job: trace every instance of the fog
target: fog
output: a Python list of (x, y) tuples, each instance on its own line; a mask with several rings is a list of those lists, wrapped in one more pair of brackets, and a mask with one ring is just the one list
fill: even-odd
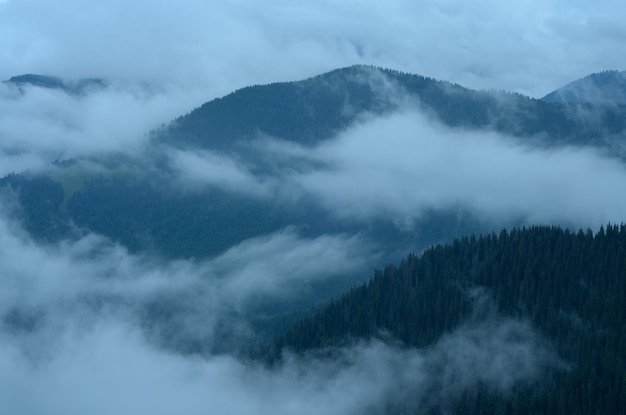
[[(10, 220), (4, 217), (0, 223), (0, 267), (3, 271), (0, 281), (0, 312), (9, 331), (14, 330), (20, 335), (34, 333), (73, 328), (77, 320), (97, 321), (102, 315), (113, 316), (121, 312), (125, 320), (131, 317), (159, 339), (165, 333), (173, 336), (172, 345), (179, 340), (205, 344), (208, 350), (219, 341), (214, 340), (216, 325), (228, 317), (241, 326), (231, 330), (236, 338), (238, 329), (244, 330), (250, 312), (258, 312), (258, 303), (274, 303), (276, 307), (295, 300), (304, 305), (300, 297), (308, 295), (322, 283), (335, 281), (342, 286), (341, 279), (351, 275), (370, 272), (377, 254), (372, 243), (358, 236), (324, 235), (313, 239), (300, 237), (295, 229), (288, 228), (273, 234), (244, 241), (214, 258), (202, 261), (191, 260), (169, 261), (143, 255), (131, 255), (124, 248), (96, 235), (90, 234), (76, 241), (43, 247), (34, 243)], [(239, 333), (248, 336), (256, 333)]]
[[(47, 248), (34, 243), (3, 217), (0, 261), (2, 302), (0, 332), (0, 408), (6, 413), (93, 414), (170, 413), (174, 411), (195, 414), (222, 412), (237, 414), (273, 413), (284, 414), (320, 413), (339, 414), (381, 413), (390, 408), (442, 408), (478, 386), (505, 396), (522, 385), (541, 385), (544, 377), (564, 367), (545, 340), (525, 321), (502, 318), (492, 311), (469, 320), (425, 350), (417, 350), (375, 340), (333, 350), (329, 357), (286, 355), (283, 362), (272, 367), (228, 354), (181, 354), (154, 340), (138, 313), (143, 304), (157, 298), (165, 304), (176, 299), (185, 304), (176, 317), (181, 327), (168, 333), (170, 343), (185, 338), (191, 331), (203, 341), (209, 341), (212, 324), (228, 313), (229, 301), (239, 301), (243, 295), (275, 298), (299, 293), (304, 279), (328, 278), (324, 270), (347, 271), (346, 267), (360, 268), (365, 254), (359, 239), (324, 237), (308, 241), (300, 239), (290, 229), (273, 236), (244, 242), (216, 259), (202, 263), (179, 261), (163, 264), (147, 258), (129, 255), (124, 249), (96, 236)], [(217, 280), (203, 277), (214, 272), (221, 275)], [(490, 301), (484, 294), (476, 306)], [(297, 282), (290, 278), (297, 272)]]
[(168, 148), (167, 154), (172, 163), (179, 186), (190, 191), (201, 191), (209, 187), (217, 187), (235, 193), (240, 193), (261, 198), (268, 198), (275, 190), (275, 184), (267, 178), (257, 177), (250, 171), (253, 166), (248, 165), (244, 162), (216, 152), (199, 150), (191, 151), (185, 151)]
[(312, 148), (267, 137), (260, 138), (253, 145), (260, 160), (270, 160), (277, 166), (285, 166), (269, 173), (253, 174), (256, 165), (219, 154), (176, 151), (171, 154), (180, 181), (207, 188), (213, 186), (262, 198), (316, 200), (323, 205), (328, 213), (344, 221), (365, 223), (376, 218), (390, 219), (401, 228), (410, 228), (415, 221), (432, 211), (463, 210), (479, 218), (501, 226), (514, 223), (531, 224), (554, 224), (595, 229), (608, 222), (618, 223), (626, 219), (626, 194), (619, 185), (626, 180), (626, 167), (621, 161), (600, 148), (580, 146), (543, 147), (519, 138), (509, 137), (494, 132), (458, 130), (446, 127), (427, 117), (417, 107), (406, 107), (388, 116), (372, 116)]
[(146, 132), (210, 100), (248, 85), (302, 79), (336, 68), (356, 64), (375, 65), (447, 80), (472, 88), (516, 91), (538, 98), (590, 72), (622, 68), (625, 49), (620, 11), (626, 6), (611, 0), (589, 3), (558, 0), (502, 6), (490, 0), (473, 1), (471, 7), (459, 1), (443, 2), (394, 0), (383, 5), (369, 0), (347, 5), (330, 1), (307, 1), (294, 4), (281, 0), (273, 0), (260, 5), (250, 1), (176, 2), (111, 1), (95, 5), (73, 0), (64, 0), (51, 3), (32, 0), (6, 0), (0, 3), (0, 80), (27, 73), (54, 75), (70, 80), (98, 77), (110, 82), (109, 87), (83, 96), (68, 96), (59, 91), (29, 89), (19, 97), (5, 85), (0, 85), (0, 174), (28, 169), (42, 171), (50, 160), (94, 154), (101, 151), (132, 151), (146, 143)]
[[(380, 413), (399, 404), (407, 409), (442, 408), (478, 386), (507, 397), (524, 384), (540, 388), (552, 370), (567, 370), (546, 342), (527, 321), (493, 315), (467, 321), (423, 350), (407, 349), (391, 340), (362, 342), (332, 351), (330, 358), (288, 355), (274, 368), (239, 357), (246, 344), (260, 341), (259, 328), (249, 321), (268, 304), (300, 304), (319, 286), (345, 283), (348, 275), (367, 279), (381, 259), (381, 247), (364, 232), (305, 236), (296, 225), (244, 241), (210, 259), (167, 260), (147, 253), (133, 253), (100, 235), (87, 233), (78, 239), (46, 244), (37, 243), (18, 225), (12, 195), (0, 197), (0, 412), (21, 414), (200, 413), (355, 414)], [(539, 97), (577, 78), (603, 69), (622, 69), (626, 47), (623, 21), (625, 3), (607, 0), (594, 3), (557, 0), (504, 5), (490, 0), (473, 2), (393, 0), (389, 2), (270, 1), (259, 4), (247, 1), (111, 1), (99, 4), (77, 1), (0, 0), (0, 80), (24, 73), (55, 75), (70, 80), (97, 77), (108, 81), (105, 87), (74, 95), (58, 90), (0, 84), (0, 174), (50, 171), (54, 160), (89, 157), (94, 165), (109, 153), (144, 156), (150, 131), (212, 99), (249, 85), (302, 79), (346, 65), (370, 64), (455, 82), (471, 88), (513, 91)], [(585, 147), (538, 148), (496, 133), (454, 130), (440, 125), (400, 98), (400, 111), (381, 117), (369, 117), (311, 148), (281, 141), (281, 137), (259, 137), (252, 145), (258, 156), (277, 167), (269, 173), (247, 159), (210, 151), (168, 153), (178, 187), (195, 193), (213, 187), (259, 199), (293, 203), (315, 201), (331, 218), (360, 225), (383, 218), (406, 230), (431, 210), (464, 210), (483, 220), (499, 223), (551, 223), (594, 228), (609, 221), (623, 222), (626, 202), (624, 165), (609, 154)]]
[(540, 149), (494, 133), (456, 131), (440, 126), (413, 111), (373, 120), (349, 130), (333, 141), (322, 144), (315, 151), (313, 156), (330, 164), (331, 168), (298, 175), (292, 178), (299, 186), (320, 197), (332, 212), (351, 218), (365, 218), (375, 215), (396, 217), (400, 221), (409, 221), (429, 209), (445, 209), (464, 207), (477, 215), (503, 221), (521, 219), (528, 223), (561, 223), (597, 227), (602, 223), (623, 221), (626, 204), (626, 194), (619, 188), (626, 178), (626, 168), (622, 163), (593, 148), (572, 148)]
[[(211, 259), (167, 261), (147, 254), (134, 254), (101, 236), (89, 234), (77, 240), (41, 245), (31, 240), (11, 214), (12, 196), (4, 194), (0, 221), (0, 407), (3, 412), (60, 414), (105, 413), (191, 413), (224, 412), (236, 414), (272, 413), (285, 414), (319, 413), (340, 414), (384, 413), (387, 409), (445, 408), (465, 393), (479, 387), (506, 396), (524, 385), (541, 388), (543, 378), (564, 367), (549, 345), (526, 321), (499, 317), (495, 310), (469, 320), (424, 350), (408, 349), (390, 339), (387, 343), (375, 340), (332, 350), (329, 357), (286, 355), (284, 361), (272, 367), (240, 357), (237, 350), (258, 341), (260, 334), (249, 322), (250, 314), (259, 312), (258, 303), (302, 302), (318, 284), (354, 274), (369, 275), (376, 260), (377, 246), (363, 235), (324, 235), (313, 238), (300, 236), (295, 226), (241, 243)], [(280, 177), (302, 187), (306, 181), (298, 177)]]
[(623, 41), (624, 30), (620, 19), (625, 6), (616, 1), (606, 0), (593, 3), (558, 0), (502, 5), (491, 0), (480, 0), (469, 5), (461, 1), (420, 1), (393, 0), (384, 4), (368, 0), (347, 4), (330, 1), (306, 1), (296, 4), (282, 0), (274, 0), (260, 4), (244, 0), (204, 2), (193, 0), (178, 2), (111, 1), (95, 5), (73, 0), (64, 0), (53, 4), (34, 0), (6, 0), (0, 4), (0, 79), (23, 73), (54, 74), (70, 78), (97, 77), (175, 84), (186, 90), (203, 89), (207, 99), (246, 85), (307, 77), (333, 68), (360, 63), (372, 64), (453, 81), (469, 87), (503, 89), (541, 96), (572, 80), (598, 70), (622, 68), (625, 48)]
[(59, 89), (50, 89), (27, 86), (20, 89), (10, 84), (0, 84), (0, 174), (4, 176), (11, 172), (20, 172), (25, 170), (38, 171), (49, 169), (51, 161), (82, 157), (92, 157), (114, 152), (135, 155), (143, 150), (149, 138), (148, 132), (179, 115), (180, 105), (183, 101), (192, 106), (187, 97), (174, 90), (154, 88), (144, 84), (112, 83), (104, 88), (88, 91), (84, 94), (71, 94)]
[(471, 88), (516, 91), (538, 98), (575, 79), (604, 69), (623, 69), (621, 57), (626, 53), (620, 16), (625, 5), (611, 0), (589, 3), (558, 0), (502, 6), (490, 0), (474, 1), (470, 7), (459, 1), (443, 2), (394, 0), (383, 5), (369, 0), (347, 5), (331, 1), (294, 3), (278, 0), (257, 4), (248, 1), (172, 2), (112, 1), (95, 5), (73, 0), (64, 0), (51, 3), (32, 0), (6, 0), (0, 3), (0, 80), (26, 73), (54, 75), (69, 79), (100, 77), (112, 83), (110, 88), (82, 97), (68, 97), (58, 91), (32, 89), (17, 98), (0, 85), (0, 173), (23, 169), (42, 170), (49, 161), (98, 151), (129, 150), (145, 143), (145, 132), (214, 98), (248, 85), (302, 79), (336, 68), (356, 64), (370, 64), (451, 81)]
[[(445, 406), (465, 391), (480, 384), (494, 391), (510, 392), (512, 387), (539, 381), (537, 375), (559, 364), (523, 322), (504, 321), (497, 327), (479, 327), (471, 334), (462, 329), (447, 336), (429, 350), (404, 350), (378, 342), (364, 343), (340, 351), (335, 361), (324, 361), (311, 358), (292, 358), (279, 367), (270, 369), (224, 356), (216, 356), (208, 359), (184, 358), (150, 348), (132, 331), (120, 325), (99, 324), (84, 336), (64, 338), (63, 346), (53, 359), (35, 364), (9, 346), (0, 348), (0, 394), (3, 410), (12, 413), (76, 414), (143, 413), (166, 414), (180, 411), (191, 414), (215, 413), (250, 414), (272, 413), (283, 414), (355, 414), (380, 413), (390, 407), (424, 408)], [(515, 357), (504, 351), (508, 348), (515, 350)]]

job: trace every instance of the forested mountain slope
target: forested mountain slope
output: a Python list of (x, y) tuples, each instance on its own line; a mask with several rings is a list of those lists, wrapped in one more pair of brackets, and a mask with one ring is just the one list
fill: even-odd
[[(0, 179), (4, 209), (38, 242), (51, 244), (97, 233), (130, 252), (161, 260), (209, 261), (245, 246), (247, 240), (281, 238), (287, 233), (303, 245), (326, 239), (348, 242), (345, 255), (359, 264), (336, 280), (311, 283), (310, 300), (297, 314), (364, 279), (363, 268), (397, 261), (408, 253), (463, 235), (533, 223), (592, 226), (620, 216), (622, 200), (612, 186), (622, 182), (622, 147), (626, 115), (623, 106), (551, 103), (502, 92), (473, 91), (451, 83), (378, 68), (357, 66), (340, 69), (301, 81), (249, 87), (210, 102), (154, 132), (140, 153), (101, 155), (53, 163), (51, 170), (36, 174), (23, 172)], [(260, 299), (255, 315), (283, 323), (293, 303), (271, 303)], [(55, 88), (66, 85), (62, 80), (25, 76), (25, 85)], [(400, 340), (426, 344), (439, 335), (435, 325), (421, 343), (399, 333)], [(586, 201), (610, 199), (607, 210)], [(594, 184), (596, 170), (604, 187)], [(446, 329), (460, 321), (450, 317)]]
[[(263, 136), (290, 141), (311, 149), (335, 138), (338, 133), (369, 118), (402, 110), (425, 114), (439, 123), (462, 131), (497, 132), (516, 137), (527, 145), (559, 147), (573, 144), (608, 149), (612, 157), (620, 155), (626, 123), (626, 107), (551, 103), (502, 92), (473, 91), (451, 83), (379, 68), (356, 66), (337, 70), (301, 81), (249, 87), (212, 101), (175, 120), (170, 126), (153, 132), (150, 149), (133, 160), (125, 156), (116, 161), (114, 156), (92, 159), (90, 163), (103, 164), (106, 175), (75, 167), (81, 160), (66, 164), (59, 163), (52, 180), (63, 184), (62, 202), (56, 197), (36, 206), (22, 196), (23, 217), (38, 217), (39, 225), (29, 228), (39, 239), (52, 239), (45, 229), (61, 230), (58, 223), (69, 220), (79, 226), (104, 234), (134, 250), (150, 249), (172, 257), (199, 257), (217, 254), (235, 242), (291, 225), (303, 226), (313, 234), (329, 231), (356, 232), (363, 226), (331, 217), (314, 197), (289, 201), (263, 198), (223, 187), (218, 179), (199, 191), (188, 191), (176, 181), (177, 150), (202, 157), (206, 150), (212, 155), (232, 157), (226, 162), (241, 164), (261, 188), (264, 183), (281, 182), (285, 173), (315, 171), (319, 166), (307, 160), (307, 155), (276, 160), (276, 155), (264, 147)], [(412, 230), (404, 227), (402, 234), (394, 230), (394, 219), (374, 220), (367, 228), (385, 230), (387, 242), (425, 235), (416, 246), (423, 246), (469, 232), (487, 231), (494, 224), (480, 225), (461, 207), (448, 211), (431, 210)], [(64, 88), (70, 84), (55, 78), (25, 75), (9, 81), (17, 84), (40, 85), (47, 88)], [(29, 186), (45, 184), (26, 178), (2, 181), (29, 194)], [(43, 195), (58, 192), (53, 182)], [(44, 206), (49, 210), (44, 216), (38, 213)], [(496, 223), (500, 227), (518, 223)], [(67, 176), (75, 176), (68, 185)]]
[(302, 81), (248, 87), (207, 103), (176, 120), (172, 125), (155, 134), (155, 141), (183, 147), (230, 150), (259, 135), (267, 135), (308, 145), (327, 139), (368, 114), (382, 115), (408, 105), (425, 112), (444, 124), (453, 127), (495, 131), (549, 145), (576, 144), (606, 145), (605, 138), (609, 136), (623, 136), (626, 125), (626, 107), (616, 106), (608, 107), (591, 105), (595, 102), (571, 104), (548, 99), (538, 100), (512, 93), (491, 91), (476, 91), (451, 83), (385, 69), (363, 66), (355, 66), (336, 70)]
[(626, 71), (606, 71), (598, 73), (594, 73), (572, 82), (548, 94), (541, 99), (547, 102), (568, 103), (585, 103), (611, 105), (621, 105), (626, 104)]
[[(555, 227), (532, 227), (478, 237), (465, 237), (448, 244), (435, 246), (418, 255), (409, 255), (397, 266), (390, 266), (376, 273), (369, 283), (356, 287), (313, 316), (295, 325), (275, 343), (271, 356), (276, 360), (285, 348), (300, 353), (315, 349), (344, 345), (357, 339), (378, 337), (399, 339), (406, 347), (429, 347), (444, 334), (469, 321), (477, 324), (501, 316), (530, 321), (551, 343), (565, 365), (548, 376), (544, 385), (521, 388), (510, 398), (487, 393), (467, 394), (455, 403), (456, 413), (469, 413), (626, 414), (626, 231), (626, 225), (610, 225), (594, 234), (590, 231), (573, 232)], [(488, 297), (494, 300), (494, 309), (490, 309)]]
[[(153, 344), (184, 354), (211, 355), (223, 352), (253, 355), (268, 346), (266, 358), (278, 366), (287, 350), (300, 355), (330, 356), (363, 339), (380, 339), (387, 345), (422, 356), (426, 396), (446, 387), (440, 375), (458, 357), (445, 346), (450, 340), (470, 343), (466, 350), (494, 351), (493, 374), (476, 380), (448, 399), (390, 408), (391, 413), (419, 408), (428, 413), (626, 413), (626, 277), (626, 227), (610, 225), (597, 232), (567, 230), (622, 218), (626, 121), (626, 106), (581, 102), (549, 102), (503, 92), (473, 91), (450, 83), (383, 69), (359, 66), (335, 70), (303, 81), (249, 87), (208, 103), (149, 135), (142, 151), (55, 161), (47, 171), (14, 173), (0, 179), (1, 213), (18, 248), (30, 244), (52, 253), (77, 244), (78, 262), (100, 258), (102, 251), (116, 251), (129, 278), (145, 264), (167, 284), (156, 295), (121, 301), (123, 292), (81, 299), (89, 310), (124, 304)], [(505, 370), (525, 369), (524, 358), (538, 351), (544, 365), (499, 389), (490, 385), (502, 372), (499, 358), (514, 363)], [(2, 319), (11, 332), (31, 332), (39, 315), (18, 303)], [(307, 319), (290, 324), (366, 278), (368, 270), (404, 258), (400, 265), (387, 267)], [(27, 76), (15, 85), (58, 89), (76, 95), (62, 80)], [(189, 292), (169, 289), (183, 282), (189, 272), (197, 278)], [(494, 234), (492, 230), (539, 223), (564, 226), (519, 228)], [(102, 282), (107, 284), (111, 271), (104, 267)], [(329, 361), (332, 367), (346, 363), (341, 358)]]

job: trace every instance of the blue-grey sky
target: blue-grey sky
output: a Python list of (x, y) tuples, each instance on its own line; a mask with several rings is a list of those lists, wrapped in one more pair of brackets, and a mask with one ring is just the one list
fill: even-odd
[(614, 0), (591, 2), (560, 0), (499, 2), (494, 0), (464, 1), (460, 0), (318, 1), (271, 0), (262, 2), (243, 0), (195, 0), (150, 2), (141, 0), (81, 1), (3, 0), (0, 4), (0, 79), (23, 73), (40, 73), (71, 77), (103, 77), (145, 82), (204, 91), (207, 98), (250, 84), (302, 78), (338, 67), (359, 63), (378, 65), (452, 81), (473, 88), (506, 89), (538, 97), (576, 78), (604, 69), (624, 69), (626, 52), (625, 3)]

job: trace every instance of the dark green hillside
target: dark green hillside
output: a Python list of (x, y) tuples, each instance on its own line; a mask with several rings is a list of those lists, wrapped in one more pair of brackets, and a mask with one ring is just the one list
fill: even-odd
[(289, 202), (278, 199), (249, 196), (212, 187), (194, 190), (182, 188), (167, 175), (140, 176), (132, 173), (100, 176), (79, 169), (74, 171), (67, 170), (66, 178), (59, 172), (57, 179), (66, 181), (63, 185), (45, 175), (12, 174), (0, 180), (0, 195), (11, 202), (15, 216), (34, 239), (51, 242), (80, 235), (80, 229), (95, 232), (122, 244), (132, 252), (148, 251), (167, 258), (205, 258), (217, 255), (246, 239), (269, 234), (293, 226), (302, 237), (315, 237), (325, 234), (358, 234), (377, 243), (379, 251), (390, 260), (400, 259), (409, 249), (418, 249), (469, 232), (490, 230), (493, 224), (476, 220), (470, 213), (460, 210), (427, 212), (411, 229), (400, 229), (390, 221), (381, 218), (364, 223), (338, 219), (309, 197), (295, 202)]
[(290, 216), (276, 206), (272, 206), (266, 201), (224, 192), (217, 189), (203, 192), (179, 191), (146, 178), (122, 177), (105, 178), (100, 177), (87, 182), (84, 188), (74, 194), (67, 205), (68, 213), (75, 223), (107, 236), (123, 244), (132, 251), (153, 250), (167, 257), (201, 258), (217, 254), (246, 239), (275, 231), (290, 224)]
[(476, 91), (444, 82), (432, 80), (409, 74), (403, 74), (392, 71), (385, 71), (389, 78), (393, 79), (410, 95), (417, 98), (426, 112), (434, 114), (437, 120), (450, 127), (493, 131), (520, 138), (532, 144), (553, 146), (564, 145), (590, 145), (603, 146), (608, 144), (617, 137), (623, 139), (626, 135), (626, 105), (594, 105), (590, 103), (556, 103), (533, 99), (519, 94), (491, 91)]
[(376, 78), (377, 70), (364, 67), (353, 67), (334, 71), (300, 82), (277, 83), (269, 85), (247, 87), (223, 97), (206, 103), (190, 113), (175, 120), (172, 126), (156, 135), (156, 140), (177, 146), (216, 149), (232, 149), (237, 142), (264, 134), (305, 144), (312, 144), (333, 135), (367, 112), (378, 114), (387, 112), (397, 107), (382, 89), (383, 78)]
[(555, 227), (535, 227), (528, 229), (516, 229), (478, 238), (468, 237), (428, 249), (421, 255), (409, 255), (396, 267), (391, 266), (376, 274), (369, 283), (355, 288), (313, 316), (295, 325), (275, 343), (273, 355), (286, 348), (299, 352), (323, 347), (343, 344), (350, 339), (375, 337), (383, 330), (409, 346), (425, 347), (466, 320), (472, 307), (469, 293), (478, 287), (487, 290), (494, 298), (498, 312), (502, 315), (528, 319), (551, 342), (570, 369), (554, 374), (547, 392), (540, 396), (523, 390), (510, 401), (486, 394), (466, 396), (458, 404), (458, 413), (493, 413), (495, 408), (504, 408), (502, 413), (538, 413), (553, 414), (626, 414), (626, 226), (609, 225), (594, 235), (591, 231), (575, 233)]
[(591, 104), (567, 104), (542, 101), (515, 94), (500, 92), (475, 91), (447, 82), (399, 72), (364, 66), (356, 66), (337, 70), (302, 81), (248, 87), (207, 103), (178, 119), (169, 127), (154, 133), (154, 142), (163, 142), (180, 147), (235, 151), (242, 150), (246, 141), (259, 135), (268, 135), (308, 145), (327, 139), (368, 114), (383, 115), (397, 109), (401, 105), (414, 105), (444, 124), (453, 127), (495, 131), (549, 145), (572, 144), (606, 145), (605, 137), (622, 137), (626, 128), (626, 106), (595, 106)]
[(609, 105), (622, 104), (626, 104), (626, 71), (606, 71), (592, 74), (572, 82), (550, 93), (541, 99), (547, 102), (572, 103), (582, 102), (596, 104), (605, 104)]
[[(88, 168), (59, 165), (53, 177), (64, 185), (62, 189), (51, 179), (20, 179), (16, 177), (3, 179), (0, 188), (13, 184), (22, 189), (18, 200), (27, 229), (38, 238), (53, 240), (63, 233), (62, 223), (71, 222), (119, 241), (132, 250), (155, 250), (169, 257), (204, 257), (216, 254), (246, 238), (272, 232), (289, 225), (297, 226), (312, 235), (343, 232), (352, 233), (361, 232), (375, 240), (389, 252), (405, 252), (408, 247), (416, 249), (469, 232), (489, 231), (494, 224), (478, 223), (459, 206), (459, 212), (430, 212), (412, 229), (399, 230), (390, 220), (378, 219), (366, 224), (338, 220), (314, 201), (305, 198), (289, 205), (214, 189), (201, 192), (172, 191), (171, 180), (169, 148), (157, 143), (166, 143), (195, 150), (206, 149), (234, 153), (234, 159), (243, 162), (251, 173), (271, 180), (278, 171), (299, 171), (313, 168), (305, 161), (289, 157), (278, 166), (267, 160), (247, 140), (261, 134), (267, 134), (307, 145), (326, 139), (369, 114), (387, 114), (404, 105), (417, 107), (450, 127), (498, 131), (542, 144), (557, 145), (571, 143), (602, 146), (614, 144), (619, 149), (626, 125), (626, 107), (551, 103), (502, 92), (473, 91), (451, 83), (379, 68), (356, 66), (337, 70), (302, 81), (248, 87), (208, 103), (177, 120), (169, 127), (154, 133), (153, 146), (135, 160), (125, 157), (101, 157), (93, 162), (106, 165), (107, 176), (95, 181)], [(14, 84), (56, 88), (70, 85), (56, 78), (25, 75), (11, 80)], [(146, 168), (154, 177), (146, 179)]]
[(60, 184), (45, 176), (32, 176), (25, 174), (12, 174), (0, 179), (0, 196), (10, 208), (15, 218), (20, 222), (24, 229), (37, 239), (41, 241), (53, 242), (69, 234), (69, 228), (66, 221), (62, 216), (60, 208), (64, 197), (63, 189)]
[[(302, 81), (249, 87), (208, 103), (177, 120), (169, 127), (154, 133), (153, 144), (166, 143), (195, 150), (199, 148), (235, 153), (235, 159), (243, 161), (252, 172), (271, 179), (277, 170), (301, 170), (311, 168), (303, 160), (289, 159), (278, 167), (259, 156), (258, 148), (246, 141), (262, 133), (308, 145), (327, 139), (367, 115), (389, 113), (403, 105), (415, 106), (450, 127), (498, 131), (538, 143), (553, 145), (572, 143), (601, 146), (614, 144), (619, 149), (626, 125), (626, 107), (551, 103), (502, 92), (473, 91), (451, 83), (379, 68), (355, 66), (337, 70)], [(168, 147), (157, 146), (147, 150), (139, 165), (159, 171), (160, 178), (144, 179), (143, 169), (134, 165), (135, 161), (123, 157), (105, 163), (114, 177), (90, 181), (93, 175), (86, 170), (61, 166), (54, 177), (62, 182), (65, 190), (60, 207), (54, 202), (43, 204), (25, 194), (40, 194), (43, 198), (57, 184), (48, 179), (46, 191), (35, 190), (39, 179), (22, 182), (19, 203), (28, 219), (27, 229), (42, 239), (53, 239), (48, 233), (61, 231), (60, 223), (69, 221), (117, 240), (132, 250), (155, 250), (170, 257), (210, 256), (220, 252), (243, 239), (271, 232), (289, 225), (295, 225), (314, 235), (342, 232), (364, 232), (392, 252), (406, 252), (407, 246), (418, 249), (428, 244), (448, 240), (465, 232), (488, 231), (493, 224), (475, 224), (469, 215), (456, 212), (430, 212), (413, 229), (401, 231), (390, 222), (381, 219), (365, 224), (337, 221), (332, 214), (310, 200), (300, 200), (297, 206), (216, 190), (192, 193), (174, 192), (162, 183), (170, 181)], [(53, 88), (69, 84), (55, 78), (25, 75), (10, 82)], [(0, 182), (1, 187), (18, 178)]]

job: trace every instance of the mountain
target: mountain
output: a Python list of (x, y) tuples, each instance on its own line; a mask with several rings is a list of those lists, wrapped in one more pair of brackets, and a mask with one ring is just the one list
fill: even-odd
[(605, 71), (598, 73), (594, 73), (570, 83), (548, 94), (542, 98), (543, 101), (555, 103), (585, 103), (605, 105), (626, 105), (626, 71)]
[(207, 103), (174, 121), (170, 126), (154, 134), (154, 141), (184, 148), (200, 148), (227, 151), (241, 150), (242, 144), (262, 134), (310, 146), (332, 137), (338, 132), (369, 115), (388, 114), (401, 107), (411, 106), (424, 112), (443, 124), (454, 128), (493, 131), (513, 136), (534, 144), (551, 145), (599, 145), (610, 146), (613, 140), (623, 140), (626, 133), (626, 107), (607, 108), (588, 105), (584, 106), (533, 99), (517, 94), (489, 91), (474, 91), (455, 84), (400, 72), (365, 66), (354, 66), (333, 71), (302, 81), (248, 87)]
[[(528, 223), (522, 215), (501, 218), (496, 215), (481, 215), (462, 203), (441, 207), (428, 206), (407, 221), (383, 213), (363, 218), (348, 214), (339, 215), (321, 198), (305, 192), (290, 179), (300, 173), (334, 173), (337, 166), (323, 158), (309, 159), (309, 154), (347, 130), (378, 116), (390, 115), (399, 110), (427, 116), (435, 125), (466, 133), (500, 133), (529, 147), (551, 147), (592, 146), (618, 159), (626, 130), (626, 107), (553, 103), (504, 92), (474, 91), (451, 83), (379, 68), (353, 66), (300, 81), (249, 87), (209, 102), (153, 132), (145, 153), (131, 156), (111, 155), (58, 162), (51, 173), (38, 175), (23, 172), (0, 179), (0, 196), (11, 201), (12, 215), (37, 242), (50, 244), (66, 239), (75, 240), (91, 232), (102, 235), (126, 248), (130, 253), (170, 260), (209, 261), (255, 238), (264, 238), (289, 229), (305, 241), (326, 236), (357, 238), (370, 248), (364, 261), (370, 266), (396, 262), (408, 252), (419, 252), (432, 245), (472, 233), (479, 234)], [(307, 298), (260, 305), (240, 318), (258, 318), (257, 326), (270, 337), (295, 318), (365, 279), (361, 270), (353, 270), (332, 281), (315, 285)], [(194, 184), (183, 175), (190, 159), (215, 173), (207, 183)], [(27, 76), (12, 82), (51, 88), (64, 88), (67, 84), (54, 78)], [(180, 304), (171, 305), (158, 303), (159, 313), (146, 311), (147, 326), (172, 314)], [(174, 347), (186, 350), (215, 350), (196, 341)], [(266, 148), (271, 145), (283, 146), (277, 156)], [(415, 182), (415, 193), (429, 184)], [(395, 196), (387, 193), (376, 199)]]
[(91, 90), (104, 88), (108, 84), (104, 80), (96, 78), (90, 78), (80, 79), (76, 81), (68, 81), (58, 77), (34, 74), (25, 74), (12, 77), (3, 83), (8, 85), (12, 85), (22, 89), (25, 87), (34, 87), (57, 90), (60, 90), (69, 94), (78, 95), (84, 94)]
[[(430, 350), (437, 347), (439, 339), (461, 327), (473, 330), (489, 327), (482, 337), (496, 336), (498, 321), (530, 321), (555, 349), (563, 365), (545, 372), (543, 382), (523, 386), (508, 398), (486, 391), (458, 396), (452, 413), (520, 413), (553, 414), (626, 413), (626, 279), (624, 273), (626, 265), (626, 225), (610, 225), (594, 234), (590, 231), (573, 232), (555, 227), (530, 227), (477, 237), (464, 237), (448, 244), (431, 247), (419, 255), (409, 255), (397, 266), (389, 266), (377, 272), (369, 282), (354, 288), (311, 317), (296, 324), (276, 341), (270, 354), (271, 359), (278, 360), (285, 349), (301, 354), (315, 350), (325, 350), (331, 354), (335, 347), (377, 337), (385, 341), (389, 338), (399, 340), (404, 346)], [(434, 378), (446, 368), (434, 366), (428, 374)]]
[[(182, 150), (197, 155), (205, 151), (227, 155), (242, 164), (262, 182), (270, 182), (284, 171), (304, 171), (316, 168), (301, 158), (292, 158), (278, 162), (264, 157), (258, 146), (258, 139), (271, 137), (311, 148), (334, 137), (338, 133), (374, 115), (385, 115), (404, 107), (428, 114), (439, 123), (464, 131), (497, 131), (512, 136), (524, 143), (541, 146), (590, 145), (611, 149), (616, 156), (626, 133), (626, 107), (606, 108), (589, 105), (584, 109), (532, 99), (515, 94), (469, 90), (460, 86), (415, 75), (365, 66), (354, 66), (333, 71), (301, 81), (248, 87), (207, 103), (174, 121), (168, 126), (152, 133), (152, 148), (138, 160), (123, 159), (111, 162), (110, 170), (124, 169), (134, 173), (112, 174), (92, 177), (75, 164), (61, 170), (54, 178), (64, 186), (63, 202), (55, 210), (78, 225), (114, 239), (133, 251), (150, 250), (173, 258), (206, 257), (218, 254), (239, 241), (295, 225), (311, 236), (327, 233), (366, 232), (390, 251), (403, 252), (409, 244), (413, 250), (469, 232), (480, 232), (516, 223), (482, 224), (461, 208), (450, 211), (430, 211), (410, 228), (399, 229), (391, 220), (376, 220), (366, 225), (337, 219), (315, 200), (310, 199), (293, 202), (255, 197), (209, 185), (202, 191), (188, 192), (173, 181), (175, 167), (172, 163), (172, 154)], [(50, 227), (56, 229), (61, 218), (51, 220)]]

